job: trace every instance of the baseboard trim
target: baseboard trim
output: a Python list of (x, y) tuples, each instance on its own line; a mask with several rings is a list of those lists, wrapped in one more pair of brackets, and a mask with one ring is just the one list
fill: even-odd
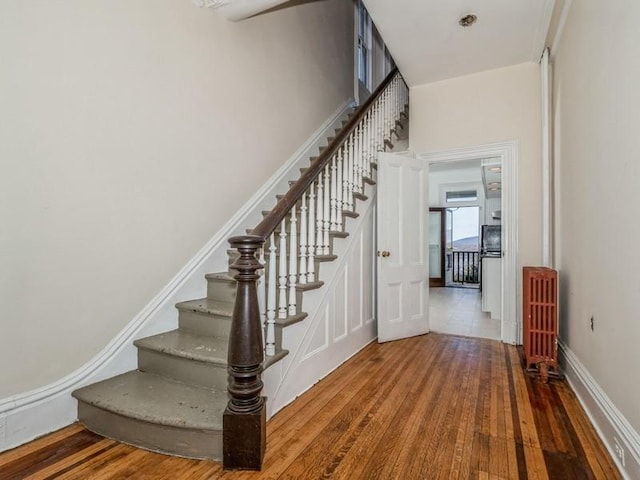
[(311, 157), (326, 139), (331, 136), (354, 103), (354, 99), (349, 99), (341, 105), (237, 212), (176, 275), (129, 323), (106, 347), (87, 363), (67, 376), (46, 386), (5, 398), (0, 400), (0, 452), (15, 447), (70, 424), (77, 419), (77, 401), (70, 396), (72, 391), (83, 386), (136, 368), (136, 350), (132, 343), (135, 339), (175, 327), (167, 324), (167, 316), (177, 325), (177, 315), (174, 310), (175, 302), (189, 298), (188, 283), (195, 278), (203, 285), (203, 274), (214, 265), (219, 268), (226, 263), (227, 239), (234, 235), (243, 234), (247, 225), (255, 225), (261, 218), (261, 212), (277, 193), (281, 193), (288, 188), (288, 181), (299, 177), (299, 167)]
[[(570, 385), (624, 478), (629, 480), (640, 478), (640, 436), (623, 415), (615, 406), (578, 358), (563, 342), (558, 342), (560, 358), (567, 379)], [(614, 436), (624, 449), (624, 465), (616, 454), (615, 449)]]

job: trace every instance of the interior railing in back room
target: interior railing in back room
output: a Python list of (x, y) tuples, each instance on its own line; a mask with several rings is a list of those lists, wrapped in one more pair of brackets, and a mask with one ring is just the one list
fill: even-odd
[[(315, 262), (330, 253), (330, 238), (343, 232), (343, 216), (354, 212), (355, 199), (363, 197), (365, 183), (374, 183), (374, 165), (377, 154), (391, 144), (391, 137), (408, 102), (408, 88), (395, 68), (356, 112), (344, 127), (304, 172), (259, 224), (248, 235), (232, 237), (229, 241), (232, 247), (238, 250), (239, 256), (231, 266), (237, 273), (237, 289), (228, 348), (229, 402), (223, 419), (223, 450), (224, 468), (260, 470), (266, 443), (266, 417), (265, 399), (260, 395), (263, 385), (261, 376), (266, 354), (267, 361), (276, 355), (276, 322), (284, 323), (299, 314), (297, 289), (318, 282)], [(261, 276), (258, 271), (265, 267), (265, 275)]]

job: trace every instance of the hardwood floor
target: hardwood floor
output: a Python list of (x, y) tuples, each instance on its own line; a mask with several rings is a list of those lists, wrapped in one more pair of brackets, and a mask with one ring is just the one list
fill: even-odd
[(568, 386), (559, 380), (545, 385), (522, 373), (520, 354), (516, 348), (490, 340), (432, 334), (406, 340), (369, 346), (275, 416), (268, 424), (268, 445), (263, 472), (223, 472), (220, 464), (169, 457), (140, 450), (101, 437), (74, 425), (0, 455), (0, 479), (315, 479), (324, 478), (347, 479), (616, 479), (621, 477)]

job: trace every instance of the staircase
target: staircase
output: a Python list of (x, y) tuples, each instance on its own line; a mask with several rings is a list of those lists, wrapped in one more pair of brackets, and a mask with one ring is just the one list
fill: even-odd
[[(236, 423), (230, 428), (225, 417), (225, 457), (226, 467), (229, 445), (239, 441), (244, 445), (240, 449), (258, 449), (258, 469), (264, 450), (264, 437), (253, 447), (244, 440), (255, 426), (257, 436), (264, 435), (264, 401), (259, 395), (262, 385), (259, 373), (285, 357), (288, 352), (282, 349), (283, 328), (306, 319), (307, 315), (302, 309), (304, 292), (323, 287), (319, 274), (322, 263), (334, 261), (333, 242), (349, 235), (344, 229), (344, 217), (358, 217), (355, 206), (357, 200), (366, 200), (364, 184), (374, 184), (375, 151), (393, 147), (392, 141), (406, 142), (408, 132), (405, 105), (408, 99), (402, 78), (394, 71), (361, 109), (350, 114), (342, 129), (336, 131), (337, 140), (330, 137), (320, 156), (311, 159), (309, 170), (324, 170), (291, 202), (291, 195), (301, 185), (295, 181), (287, 195), (279, 196), (275, 209), (263, 213), (266, 223), (276, 215), (282, 217), (275, 228), (267, 228), (262, 249), (250, 256), (241, 248), (228, 250), (229, 266), (227, 271), (207, 274), (207, 298), (178, 303), (178, 329), (137, 340), (138, 369), (77, 390), (72, 394), (78, 401), (78, 418), (89, 430), (125, 443), (161, 453), (198, 459), (221, 460), (223, 456), (223, 416), (229, 414), (243, 426), (242, 414), (261, 411), (258, 423), (238, 432), (240, 440), (228, 433), (239, 429)], [(377, 124), (372, 112), (376, 106), (392, 120)], [(392, 98), (403, 106), (395, 108), (385, 89), (392, 81), (398, 90)], [(380, 135), (365, 137), (364, 121), (382, 131)], [(255, 239), (260, 226), (247, 232), (249, 239)], [(247, 467), (232, 461), (230, 467), (252, 468), (253, 463)], [(300, 182), (312, 173), (302, 169)], [(257, 290), (257, 296), (246, 295), (247, 288)], [(278, 212), (288, 199), (291, 203), (284, 212)], [(382, 97), (388, 105), (389, 111), (382, 111)], [(353, 136), (354, 124), (362, 137)], [(363, 160), (355, 159), (358, 147)], [(261, 312), (257, 328), (254, 319)], [(256, 268), (265, 271), (259, 278)], [(247, 267), (249, 257), (255, 264)], [(366, 156), (364, 146), (371, 146)], [(240, 348), (252, 351), (245, 355)]]

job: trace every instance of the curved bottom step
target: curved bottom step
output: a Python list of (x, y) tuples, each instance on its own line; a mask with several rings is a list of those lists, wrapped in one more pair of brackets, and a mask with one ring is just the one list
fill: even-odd
[(133, 371), (81, 389), (72, 394), (79, 400), (78, 419), (91, 431), (130, 445), (160, 453), (196, 459), (222, 460), (222, 429), (221, 420), (227, 401), (226, 393), (176, 382), (151, 374)]

